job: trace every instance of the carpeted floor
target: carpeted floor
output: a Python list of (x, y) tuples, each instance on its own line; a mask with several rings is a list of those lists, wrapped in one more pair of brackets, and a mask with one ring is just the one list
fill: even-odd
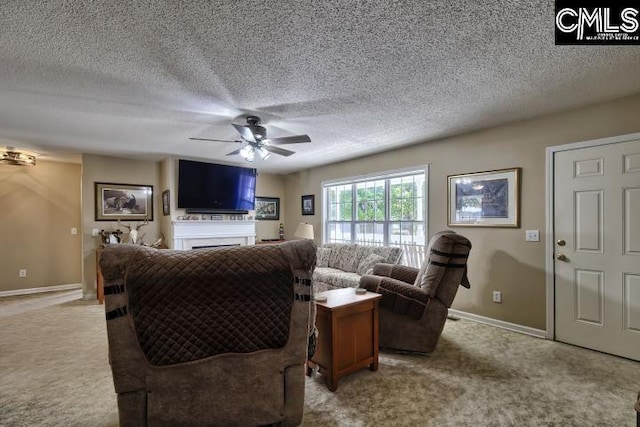
[[(467, 321), (448, 321), (437, 350), (430, 356), (411, 355), (381, 352), (379, 371), (362, 370), (341, 379), (336, 393), (329, 392), (318, 374), (307, 380), (303, 426), (635, 426), (636, 414), (633, 407), (640, 384), (640, 363)], [(117, 407), (107, 356), (106, 332), (103, 307), (92, 301), (75, 300), (0, 317), (0, 426), (117, 426)], [(0, 305), (0, 312), (11, 305)]]

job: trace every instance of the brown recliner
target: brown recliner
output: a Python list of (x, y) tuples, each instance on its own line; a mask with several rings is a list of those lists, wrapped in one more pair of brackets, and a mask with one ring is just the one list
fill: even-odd
[(444, 327), (448, 312), (460, 285), (470, 287), (466, 274), (467, 260), (472, 245), (467, 238), (452, 231), (438, 232), (430, 241), (427, 250), (427, 258), (420, 269), (401, 265), (375, 264), (372, 275), (361, 276), (360, 287), (382, 294), (379, 312), (379, 339), (380, 347), (423, 353), (429, 353), (434, 350)]
[(303, 413), (305, 369), (311, 298), (311, 280), (316, 258), (316, 247), (311, 240), (299, 240), (276, 245), (246, 246), (188, 251), (158, 250), (134, 245), (110, 245), (102, 252), (100, 263), (105, 282), (105, 306), (110, 360), (116, 393), (121, 426), (217, 426), (300, 425)]

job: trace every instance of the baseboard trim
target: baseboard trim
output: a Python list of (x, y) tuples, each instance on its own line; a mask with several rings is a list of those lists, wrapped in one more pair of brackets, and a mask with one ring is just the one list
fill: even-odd
[(546, 330), (542, 330), (491, 318), (465, 312), (453, 309), (449, 309), (449, 315), (463, 319), (469, 320), (512, 331), (521, 333), (535, 337), (545, 339), (547, 339)]
[(59, 291), (79, 289), (82, 288), (82, 283), (74, 283), (76, 284), (71, 284), (51, 286), (32, 288), (23, 289), (6, 291), (0, 291), (0, 297), (23, 295)]

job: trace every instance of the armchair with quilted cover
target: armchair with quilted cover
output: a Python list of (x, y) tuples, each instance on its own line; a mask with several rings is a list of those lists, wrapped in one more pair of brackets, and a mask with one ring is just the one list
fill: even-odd
[(423, 353), (429, 353), (434, 350), (444, 327), (448, 312), (460, 285), (470, 288), (466, 273), (467, 260), (472, 245), (467, 238), (452, 231), (438, 232), (430, 241), (427, 250), (427, 257), (420, 270), (407, 266), (381, 263), (374, 266), (373, 275), (361, 276), (360, 287), (382, 294), (379, 312), (379, 339), (380, 347)]
[(276, 245), (244, 246), (187, 251), (158, 250), (134, 245), (111, 245), (102, 252), (100, 264), (105, 283), (105, 304), (110, 361), (117, 398), (120, 426), (217, 426), (300, 425), (302, 418), (304, 398), (305, 365), (309, 327), (311, 280), (316, 258), (316, 247), (311, 240), (299, 240)]

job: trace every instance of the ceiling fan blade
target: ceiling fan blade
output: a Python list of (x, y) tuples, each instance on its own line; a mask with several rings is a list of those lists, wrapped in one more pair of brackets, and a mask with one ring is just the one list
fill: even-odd
[(233, 124), (232, 125), (240, 134), (245, 140), (256, 143), (256, 141), (252, 132), (246, 127), (241, 125)]
[(191, 140), (209, 141), (218, 142), (238, 143), (240, 143), (244, 141), (238, 140), (222, 140), (216, 139), (198, 138), (188, 138)]
[(268, 145), (263, 145), (263, 148), (270, 152), (284, 156), (289, 156), (296, 153), (292, 151)]
[(303, 143), (308, 143), (312, 141), (309, 136), (305, 134), (301, 135), (298, 135), (278, 138), (274, 138), (270, 139), (270, 143), (276, 145), (288, 144)]
[(239, 154), (242, 148), (241, 148), (239, 149), (238, 149), (226, 154), (226, 156), (236, 155)]

